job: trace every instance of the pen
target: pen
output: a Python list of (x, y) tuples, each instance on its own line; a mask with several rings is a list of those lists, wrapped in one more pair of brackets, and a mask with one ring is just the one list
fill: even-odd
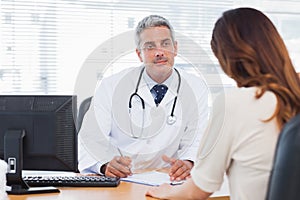
[(170, 184), (170, 185), (175, 186), (176, 185), (180, 185), (184, 183), (183, 179), (182, 181), (172, 181)]
[(124, 157), (120, 149), (119, 148), (118, 146), (117, 149), (121, 157)]
[[(119, 148), (118, 146), (117, 149), (121, 157), (124, 157), (120, 149)], [(132, 175), (132, 172), (129, 166), (128, 168), (129, 170)]]

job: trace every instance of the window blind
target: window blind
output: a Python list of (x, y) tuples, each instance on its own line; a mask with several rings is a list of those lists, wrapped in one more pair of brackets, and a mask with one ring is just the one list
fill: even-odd
[[(221, 0), (188, 0), (184, 1), (178, 0), (167, 0), (163, 1), (157, 0), (146, 1), (138, 0), (125, 0), (121, 1), (111, 0), (0, 0), (0, 46), (0, 93), (31, 93), (48, 94), (57, 93), (72, 94), (79, 74), (83, 65), (92, 52), (101, 44), (125, 32), (133, 31), (139, 20), (150, 14), (158, 14), (167, 18), (172, 24), (179, 38), (189, 39), (199, 46), (213, 60), (214, 58), (210, 50), (210, 39), (213, 26), (216, 20), (225, 10), (239, 6), (249, 4), (269, 13), (285, 32), (286, 37), (294, 36), (289, 41), (300, 42), (300, 37), (291, 30), (289, 26), (294, 26), (294, 23), (299, 23), (299, 3), (295, 1), (285, 1), (285, 13), (279, 13), (274, 1), (265, 0), (255, 4), (251, 1)], [(130, 67), (134, 61), (139, 62), (133, 50), (126, 55), (120, 56), (121, 68)], [(203, 56), (198, 52), (189, 52), (192, 58)], [(112, 64), (110, 70), (112, 74), (116, 71), (117, 64)], [(179, 47), (188, 51), (189, 47), (179, 43)], [(206, 67), (207, 73), (215, 73), (212, 68)], [(184, 57), (177, 62), (188, 63)], [(101, 78), (101, 69), (96, 76)], [(298, 52), (299, 48), (292, 51)], [(294, 21), (283, 21), (293, 19)], [(111, 56), (112, 60), (117, 58)]]

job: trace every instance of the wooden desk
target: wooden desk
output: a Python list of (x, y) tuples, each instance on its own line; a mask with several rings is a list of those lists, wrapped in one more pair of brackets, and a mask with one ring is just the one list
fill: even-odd
[[(144, 195), (145, 193), (149, 187), (149, 186), (138, 184), (126, 182), (121, 182), (118, 187), (108, 188), (102, 187), (104, 188), (74, 188), (76, 187), (70, 188), (59, 188), (61, 192), (59, 193), (42, 194), (20, 195), (8, 195), (7, 200), (96, 200), (94, 199), (109, 200), (153, 200), (155, 199)], [(216, 197), (214, 198), (209, 198), (212, 200), (229, 200), (229, 197)]]

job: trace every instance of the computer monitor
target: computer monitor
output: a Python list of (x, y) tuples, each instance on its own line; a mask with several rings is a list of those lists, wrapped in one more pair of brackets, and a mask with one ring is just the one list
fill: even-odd
[(39, 170), (62, 171), (71, 171), (78, 172), (77, 157), (77, 134), (75, 125), (76, 123), (77, 100), (76, 96), (70, 95), (0, 95), (0, 158), (5, 160), (9, 166), (9, 171), (7, 174), (7, 184), (12, 186), (12, 190), (15, 188), (21, 188), (21, 191), (14, 191), (18, 193), (22, 192), (26, 194), (27, 186), (22, 179), (22, 170)]

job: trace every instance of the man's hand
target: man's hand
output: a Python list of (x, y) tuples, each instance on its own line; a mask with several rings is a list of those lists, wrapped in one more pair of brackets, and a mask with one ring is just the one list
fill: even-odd
[(168, 157), (169, 156), (163, 155), (162, 158), (163, 160), (171, 165), (171, 167), (169, 171), (170, 180), (173, 181), (178, 181), (183, 180), (190, 177), (190, 172), (193, 166), (193, 162), (188, 160), (180, 160)]
[(132, 175), (130, 168), (131, 168), (131, 158), (126, 156), (124, 157), (119, 156), (115, 156), (109, 163), (107, 163), (105, 171), (105, 175), (109, 177), (119, 177), (124, 178), (128, 176), (128, 175)]

